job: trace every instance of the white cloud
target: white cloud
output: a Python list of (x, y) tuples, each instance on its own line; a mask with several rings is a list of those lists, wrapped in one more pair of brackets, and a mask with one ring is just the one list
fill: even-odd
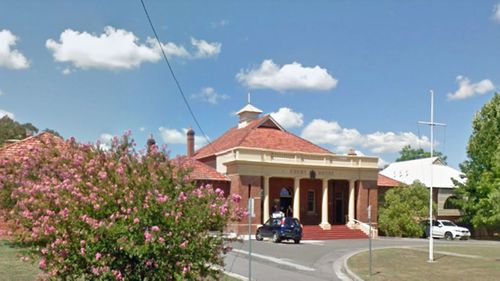
[(84, 32), (75, 31), (71, 29), (67, 29), (60, 34), (59, 42), (52, 39), (46, 40), (46, 47), (53, 52), (54, 60), (61, 62), (71, 62), (76, 68), (87, 69), (93, 68), (113, 70), (128, 69), (137, 67), (144, 62), (157, 62), (161, 57), (154, 47), (142, 44), (138, 44), (138, 38), (131, 32), (125, 30), (107, 26), (99, 36)]
[(448, 93), (448, 100), (455, 100), (464, 99), (475, 96), (484, 94), (495, 89), (495, 88), (491, 80), (487, 79), (482, 80), (476, 83), (470, 83), (470, 80), (466, 77), (460, 75), (455, 78), (459, 85), (459, 89), (453, 93)]
[(374, 153), (382, 153), (397, 152), (401, 150), (404, 146), (409, 145), (413, 147), (430, 147), (430, 140), (424, 136), (419, 138), (418, 136), (411, 132), (401, 132), (397, 133), (391, 132), (374, 132), (376, 133), (369, 134), (365, 136), (363, 146), (368, 148)]
[(5, 67), (11, 69), (23, 69), (28, 68), (30, 64), (28, 60), (22, 53), (15, 49), (10, 49), (16, 45), (16, 42), (19, 38), (10, 31), (5, 29), (0, 31), (0, 67)]
[(406, 145), (410, 145), (414, 147), (430, 147), (430, 142), (426, 136), (420, 138), (416, 135), (410, 132), (402, 132), (398, 133), (388, 132), (379, 132), (363, 135), (357, 129), (343, 128), (335, 121), (330, 122), (320, 119), (315, 119), (305, 127), (301, 134), (302, 137), (309, 140), (314, 143), (331, 145), (338, 153), (346, 153), (350, 148), (359, 147), (368, 149), (373, 153), (385, 153), (396, 152), (400, 150)]
[(294, 62), (290, 64), (286, 64), (280, 67), (271, 60), (264, 60), (258, 69), (242, 70), (235, 76), (240, 82), (251, 88), (269, 88), (281, 92), (289, 90), (298, 90), (321, 91), (330, 90), (336, 87), (338, 81), (328, 73), (327, 69), (318, 66), (312, 67), (303, 67), (299, 62)]
[(5, 110), (0, 109), (0, 118), (4, 118), (2, 117), (7, 116), (11, 119), (14, 120), (15, 118), (14, 114)]
[(199, 93), (191, 95), (191, 98), (200, 100), (205, 101), (211, 104), (217, 104), (219, 100), (225, 100), (229, 98), (229, 96), (224, 94), (220, 94), (215, 91), (212, 87), (204, 87)]
[(301, 136), (315, 143), (320, 144), (329, 144), (337, 148), (337, 152), (347, 152), (351, 148), (356, 146), (361, 145), (363, 137), (356, 129), (350, 129), (342, 128), (338, 123), (334, 121), (330, 122), (320, 119), (315, 119), (305, 127), (302, 132)]
[[(52, 51), (54, 59), (59, 62), (71, 63), (74, 67), (82, 69), (95, 69), (120, 70), (137, 68), (143, 63), (149, 62), (153, 63), (158, 62), (161, 58), (161, 50), (159, 44), (154, 38), (148, 37), (143, 45), (134, 33), (123, 29), (117, 29), (110, 26), (104, 27), (104, 33), (99, 35), (67, 29), (61, 33), (59, 40), (49, 39), (46, 42), (46, 48)], [(194, 47), (193, 54), (192, 54), (182, 46), (171, 42), (161, 43), (163, 50), (168, 57), (176, 57), (194, 59), (201, 58), (205, 58), (217, 55), (221, 49), (221, 43), (214, 42), (210, 43), (204, 40), (199, 40), (191, 37), (191, 42)], [(69, 69), (62, 72), (67, 75), (72, 70)]]
[(72, 73), (72, 70), (70, 68), (67, 68), (63, 69), (62, 73), (65, 75), (68, 75)]
[[(168, 42), (166, 43), (162, 43), (161, 45), (167, 57), (171, 58), (172, 57), (178, 57), (187, 58), (191, 56), (187, 50), (182, 46), (176, 44), (172, 42)], [(154, 47), (155, 53), (156, 51), (159, 55), (161, 53), (161, 49), (159, 48), (158, 41), (153, 38), (149, 38), (148, 37), (147, 42), (149, 45)]]
[(3, 91), (0, 89), (0, 96), (4, 95)]
[(212, 22), (211, 24), (212, 28), (223, 27), (229, 24), (229, 21), (224, 19), (221, 20), (217, 22)]
[(213, 42), (211, 43), (204, 40), (199, 39), (199, 40), (192, 37), (191, 40), (191, 44), (196, 48), (196, 52), (193, 56), (195, 57), (193, 58), (206, 58), (216, 56), (221, 52), (221, 48), (222, 44), (217, 42)]
[(108, 150), (111, 149), (112, 143), (114, 136), (108, 133), (104, 133), (102, 134), (101, 134), (98, 140), (99, 144), (99, 147), (104, 150)]
[(161, 127), (159, 129), (160, 135), (162, 139), (165, 143), (172, 144), (184, 144), (187, 142), (186, 135), (183, 135), (180, 131), (176, 129), (172, 129)]
[(295, 112), (291, 109), (286, 107), (282, 107), (276, 112), (271, 113), (271, 116), (282, 126), (287, 129), (290, 128), (301, 127), (303, 124), (303, 114), (301, 113)]
[(492, 19), (493, 17), (493, 20), (499, 23), (500, 23), (500, 3), (499, 3), (495, 5), (494, 4)]
[(140, 127), (139, 130), (140, 132), (144, 132), (146, 128), (144, 127)]
[(380, 157), (379, 156), (378, 167), (380, 169), (382, 169), (386, 167), (387, 164), (388, 166), (389, 162), (388, 162), (382, 158)]
[[(189, 129), (183, 128), (182, 131), (175, 129), (171, 129), (163, 127), (159, 128), (160, 135), (163, 141), (168, 144), (187, 144), (187, 138), (186, 134), (188, 130)], [(196, 137), (195, 135), (195, 147), (196, 149), (206, 144), (206, 142), (204, 138), (200, 136)]]

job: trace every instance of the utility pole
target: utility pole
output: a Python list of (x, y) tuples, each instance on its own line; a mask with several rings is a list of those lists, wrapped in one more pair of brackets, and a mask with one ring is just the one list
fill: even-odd
[[(433, 195), (433, 163), (431, 163), (430, 172), (430, 186), (429, 191), (430, 189), (429, 208), (429, 258), (428, 262), (434, 262), (433, 253), (433, 210), (432, 205), (433, 199), (432, 201)], [(431, 98), (431, 122), (421, 121), (417, 123), (422, 124), (429, 125), (431, 130), (431, 146), (430, 157), (433, 158), (434, 138), (434, 126), (445, 126), (447, 124), (434, 122), (434, 94), (433, 90), (430, 90)]]
[(371, 278), (372, 274), (372, 235), (371, 216), (371, 206), (370, 204), (367, 208), (368, 215), (369, 233), (369, 275)]
[(252, 233), (252, 227), (251, 229), (252, 223), (252, 218), (255, 216), (254, 211), (254, 198), (250, 197), (249, 196), (248, 203), (248, 232), (249, 252), (248, 256), (249, 258), (249, 262), (248, 267), (249, 265), (248, 272), (248, 276), (249, 274), (248, 280), (251, 281), (252, 279), (252, 241), (251, 237)]

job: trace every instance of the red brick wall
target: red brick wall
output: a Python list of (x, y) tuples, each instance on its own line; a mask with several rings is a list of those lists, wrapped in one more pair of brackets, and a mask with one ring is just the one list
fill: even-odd
[[(254, 233), (258, 224), (262, 224), (261, 220), (262, 214), (262, 207), (261, 209), (262, 201), (261, 197), (262, 181), (262, 177), (256, 176), (228, 175), (231, 180), (230, 193), (238, 193), (242, 198), (240, 203), (240, 207), (247, 209), (248, 204), (249, 192), (249, 184), (250, 186), (250, 196), (254, 198), (254, 209), (255, 217), (251, 220), (252, 226), (252, 233)], [(228, 230), (233, 230), (238, 233), (242, 234), (244, 233), (248, 233), (248, 217), (246, 217), (238, 224), (234, 224), (230, 225)]]
[[(280, 193), (281, 189), (285, 187), (289, 189), (292, 194), (292, 199), (294, 195), (293, 193), (294, 179), (292, 178), (281, 178), (273, 177), (269, 179), (269, 209), (271, 213), (274, 205), (275, 200), (279, 201), (280, 197)], [(293, 206), (293, 198), (292, 200), (292, 208)]]
[[(319, 224), (321, 221), (321, 211), (322, 189), (322, 179), (316, 179), (314, 180), (310, 179), (300, 179), (300, 215), (301, 223), (305, 225), (310, 225)], [(292, 193), (292, 196), (296, 196), (293, 194), (294, 180), (293, 178), (270, 178), (269, 182), (270, 184), (269, 196), (270, 196), (269, 204), (270, 204), (269, 208), (271, 212), (275, 201), (280, 199), (280, 192), (283, 187), (289, 188)], [(315, 194), (315, 211), (311, 213), (307, 211), (307, 191), (314, 190)], [(292, 207), (293, 205), (293, 199), (292, 201)], [(297, 212), (294, 209), (293, 212)]]
[[(303, 225), (317, 225), (321, 223), (321, 217), (322, 183), (322, 179), (300, 179), (300, 219)], [(312, 189), (315, 193), (315, 208), (314, 212), (307, 212), (307, 192)]]
[(364, 222), (368, 222), (368, 216), (367, 209), (368, 205), (371, 205), (372, 211), (371, 215), (372, 223), (376, 223), (378, 210), (378, 204), (377, 181), (357, 181), (355, 186), (356, 192), (356, 214), (355, 216), (357, 220)]

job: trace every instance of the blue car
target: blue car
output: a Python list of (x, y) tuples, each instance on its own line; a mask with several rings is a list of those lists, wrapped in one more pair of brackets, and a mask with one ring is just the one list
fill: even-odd
[(296, 244), (300, 243), (301, 238), (302, 240), (303, 232), (302, 227), (298, 219), (291, 217), (284, 217), (280, 218), (271, 218), (258, 228), (256, 232), (256, 240), (261, 241), (266, 237), (271, 238), (274, 243), (278, 243), (284, 240), (293, 240)]

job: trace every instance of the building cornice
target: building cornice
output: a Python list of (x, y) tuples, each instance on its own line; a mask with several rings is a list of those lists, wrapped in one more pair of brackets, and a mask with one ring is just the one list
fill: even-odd
[(217, 153), (216, 155), (223, 165), (233, 165), (238, 163), (267, 165), (296, 167), (298, 168), (311, 167), (325, 169), (331, 168), (332, 169), (352, 169), (352, 168), (368, 170), (378, 170), (378, 157), (346, 155), (338, 155), (331, 153), (309, 153), (294, 151), (286, 151), (267, 149), (240, 147), (236, 147)]

